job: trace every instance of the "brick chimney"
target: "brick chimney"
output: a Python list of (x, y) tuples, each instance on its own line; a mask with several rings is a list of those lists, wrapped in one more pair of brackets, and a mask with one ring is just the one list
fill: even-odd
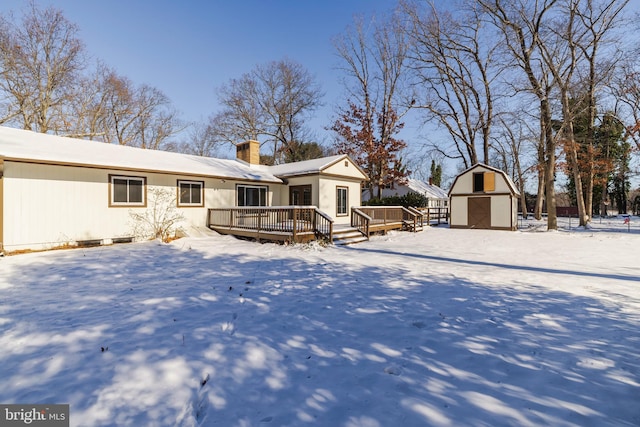
[(253, 164), (258, 165), (260, 162), (260, 143), (254, 140), (250, 140), (245, 142), (237, 144), (237, 159), (253, 165)]

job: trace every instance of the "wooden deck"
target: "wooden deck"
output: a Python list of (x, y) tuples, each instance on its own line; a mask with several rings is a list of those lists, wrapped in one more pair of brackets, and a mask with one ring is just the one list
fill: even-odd
[(279, 207), (247, 207), (208, 209), (207, 227), (219, 233), (254, 239), (260, 241), (273, 241), (295, 243), (304, 243), (314, 240), (321, 240), (332, 241), (333, 227), (333, 220), (313, 206), (283, 206)]
[[(281, 206), (279, 207), (252, 207), (220, 208), (208, 210), (207, 226), (216, 232), (261, 241), (269, 241), (295, 243), (305, 243), (315, 240), (334, 242), (334, 224), (331, 218), (313, 206)], [(336, 233), (335, 239), (347, 244), (369, 239), (370, 235), (384, 233), (393, 230), (400, 230), (416, 232), (423, 229), (425, 219), (424, 215), (415, 209), (396, 206), (351, 208), (351, 227), (348, 231), (351, 235), (344, 236), (343, 232)], [(353, 236), (354, 232), (361, 237)]]
[(391, 230), (400, 230), (416, 232), (424, 230), (423, 229), (425, 219), (423, 214), (416, 209), (399, 206), (368, 206), (364, 207), (352, 208), (351, 215), (351, 225), (361, 231), (367, 238), (373, 234), (381, 233), (384, 234)]

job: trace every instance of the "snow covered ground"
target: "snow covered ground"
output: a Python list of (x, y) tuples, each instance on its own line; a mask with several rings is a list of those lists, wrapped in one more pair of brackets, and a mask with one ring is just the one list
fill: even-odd
[(247, 242), (228, 237), (185, 238), (166, 245), (155, 242), (11, 256), (0, 259), (0, 403), (70, 403), (72, 426), (328, 426), (345, 427), (416, 426), (640, 426), (640, 219), (634, 217), (629, 232), (620, 219), (594, 221), (593, 229), (546, 232), (542, 223), (525, 222), (521, 232), (458, 230), (435, 226), (420, 233), (392, 233), (352, 247), (284, 246)]

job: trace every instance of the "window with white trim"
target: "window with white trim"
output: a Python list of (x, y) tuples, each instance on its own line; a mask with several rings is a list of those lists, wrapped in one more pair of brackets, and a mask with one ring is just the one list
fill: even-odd
[(347, 215), (348, 213), (348, 187), (337, 187), (336, 190), (337, 197), (336, 212), (336, 216)]
[(237, 185), (237, 206), (241, 207), (246, 206), (267, 206), (268, 186), (242, 185)]
[(178, 180), (178, 207), (199, 207), (204, 206), (203, 195), (204, 183), (201, 181), (194, 181)]
[(110, 183), (110, 206), (146, 206), (146, 178), (144, 177), (121, 176), (115, 175), (109, 175)]

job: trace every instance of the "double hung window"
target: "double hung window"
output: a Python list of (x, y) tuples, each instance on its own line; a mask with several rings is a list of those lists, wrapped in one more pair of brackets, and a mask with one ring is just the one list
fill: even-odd
[(110, 175), (110, 206), (146, 206), (146, 178), (141, 177)]
[(199, 207), (204, 206), (203, 199), (203, 191), (204, 183), (201, 181), (188, 181), (178, 180), (178, 207)]

